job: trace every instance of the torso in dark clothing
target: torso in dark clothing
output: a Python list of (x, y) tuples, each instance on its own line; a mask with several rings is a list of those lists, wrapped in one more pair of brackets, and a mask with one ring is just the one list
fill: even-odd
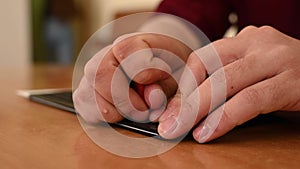
[(300, 0), (284, 0), (286, 1), (278, 0), (164, 0), (157, 9), (158, 12), (170, 13), (183, 18), (191, 22), (201, 29), (212, 41), (222, 38), (223, 35), (230, 25), (228, 20), (228, 16), (231, 12), (235, 12), (238, 16), (238, 22), (237, 24), (240, 30), (246, 26), (251, 25), (259, 26), (268, 25), (273, 27), (286, 34), (295, 38), (300, 39), (300, 18)]

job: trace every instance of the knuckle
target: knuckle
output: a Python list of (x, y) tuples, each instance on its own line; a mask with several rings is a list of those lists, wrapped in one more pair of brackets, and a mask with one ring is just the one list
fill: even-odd
[(242, 94), (242, 98), (244, 99), (247, 104), (256, 105), (260, 103), (261, 102), (260, 98), (261, 98), (262, 91), (258, 89), (250, 88), (246, 89), (240, 94)]
[(151, 72), (154, 70), (148, 69), (146, 70), (145, 70), (137, 74), (138, 75), (134, 77), (133, 80), (138, 83), (143, 84), (148, 84), (151, 80), (152, 79), (154, 74)]
[(117, 48), (124, 45), (129, 44), (126, 42), (130, 41), (134, 41), (133, 42), (138, 39), (139, 39), (140, 36), (135, 34), (136, 33), (128, 33), (130, 34), (125, 34), (120, 36), (115, 40), (113, 44), (114, 48), (117, 47)]
[(102, 78), (107, 76), (107, 73), (111, 71), (112, 67), (112, 63), (108, 63), (107, 65), (103, 65), (102, 63), (98, 63), (100, 64), (96, 66), (88, 63), (91, 63), (91, 61), (90, 61), (85, 65), (84, 70), (84, 75), (87, 79), (87, 80), (91, 82), (95, 82), (97, 80), (101, 80)]
[(260, 39), (261, 38), (265, 39), (265, 41), (268, 41), (274, 44), (274, 43), (278, 41), (279, 38), (282, 44), (282, 36), (281, 38), (279, 31), (274, 28), (270, 26), (261, 26), (263, 27), (259, 27), (257, 31), (257, 37), (258, 35)]
[(257, 38), (261, 39), (263, 37), (261, 36), (266, 37), (271, 37), (278, 36), (279, 31), (274, 28), (270, 26), (265, 25), (265, 26), (258, 27), (252, 26), (248, 26), (246, 27), (242, 30), (241, 31), (238, 35), (246, 37), (244, 38), (254, 37), (254, 39), (258, 39)]
[(88, 61), (84, 68), (84, 75), (88, 78), (86, 79), (90, 79), (94, 77), (95, 77), (95, 68), (92, 64), (90, 59), (89, 63)]
[(264, 25), (266, 26), (262, 26), (258, 28), (258, 31), (262, 33), (273, 33), (278, 31), (274, 28), (270, 26)]
[[(132, 33), (134, 34), (127, 34), (120, 37), (116, 40), (115, 41), (113, 45), (113, 52), (115, 53), (119, 53), (121, 52), (125, 55), (122, 57), (126, 57), (131, 54), (135, 52), (140, 49), (145, 48), (148, 44), (147, 42), (144, 34), (136, 34)], [(117, 52), (118, 51), (120, 52)]]
[(245, 26), (244, 31), (250, 31), (248, 32), (256, 31), (258, 28), (256, 26), (250, 25), (246, 27)]
[(72, 99), (74, 103), (74, 106), (78, 105), (80, 102), (80, 98), (81, 98), (80, 94), (80, 90), (76, 89), (78, 90), (75, 90), (72, 94)]
[(241, 30), (239, 34), (238, 33), (239, 36), (242, 35), (251, 33), (252, 35), (252, 33), (257, 31), (259, 29), (255, 26), (249, 25), (251, 26), (248, 26)]
[(232, 112), (227, 111), (229, 110), (224, 109), (223, 112), (222, 117), (221, 119), (222, 123), (226, 123), (231, 125), (232, 127), (240, 125), (241, 124), (237, 121), (235, 116), (238, 115)]
[(108, 72), (110, 71), (108, 67), (104, 66), (100, 67), (98, 67), (100, 68), (93, 73), (95, 74), (91, 74), (93, 75), (89, 77), (89, 80), (91, 80), (96, 83), (97, 81), (97, 84), (102, 84), (102, 79), (107, 76), (107, 72)]
[(244, 99), (242, 102), (253, 108), (257, 113), (258, 114), (262, 114), (267, 113), (273, 111), (278, 108), (282, 104), (280, 99), (284, 94), (282, 90), (280, 89), (279, 84), (275, 83), (269, 83), (271, 82), (267, 83), (263, 86), (254, 88), (253, 87), (245, 89), (242, 93), (242, 99)]
[(224, 87), (225, 84), (226, 86), (226, 79), (224, 69), (220, 69), (218, 70), (210, 77), (211, 81), (212, 86), (213, 84), (212, 88), (214, 86), (218, 88)]

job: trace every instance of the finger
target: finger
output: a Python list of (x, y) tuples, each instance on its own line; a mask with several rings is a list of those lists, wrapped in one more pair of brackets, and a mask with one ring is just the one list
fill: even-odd
[(241, 37), (235, 37), (231, 38), (228, 38), (219, 40), (212, 43), (206, 46), (195, 51), (194, 52), (199, 58), (202, 64), (201, 66), (204, 65), (206, 72), (210, 75), (220, 68), (241, 58), (245, 56), (245, 52), (248, 46), (249, 42), (250, 41), (241, 41)]
[[(202, 118), (209, 112), (213, 110), (224, 102), (226, 98), (229, 98), (240, 91), (250, 86), (260, 82), (266, 79), (272, 78), (282, 72), (282, 68), (281, 70), (280, 67), (284, 67), (284, 60), (279, 60), (283, 57), (272, 57), (272, 52), (274, 52), (271, 48), (268, 52), (264, 52), (264, 58), (261, 58), (261, 55), (257, 55), (253, 52), (242, 53), (242, 57), (238, 58), (238, 60), (230, 63), (223, 69), (218, 69), (216, 66), (216, 70), (212, 69), (212, 75), (199, 86), (195, 91), (200, 93), (199, 99), (200, 105), (199, 110), (196, 122), (197, 122)], [(181, 124), (195, 124), (195, 121), (188, 115), (188, 111), (184, 112), (184, 103), (183, 106), (183, 111), (179, 110), (180, 104), (184, 99), (179, 96), (175, 98), (177, 100), (172, 100), (169, 104), (167, 109), (160, 119), (160, 124), (159, 128), (161, 133), (163, 133), (165, 138), (174, 138), (186, 132), (189, 128)], [(212, 113), (216, 116), (209, 115), (214, 119), (218, 119), (220, 117), (218, 113)], [(166, 123), (173, 120), (167, 119), (171, 116), (176, 123)], [(203, 94), (209, 93), (208, 97), (203, 97)], [(281, 56), (285, 53), (280, 53), (276, 56)], [(247, 48), (245, 48), (241, 51), (247, 51)], [(235, 48), (240, 49), (238, 44)], [(271, 62), (272, 66), (264, 66), (270, 64)], [(191, 96), (193, 96), (195, 92), (192, 92)], [(279, 50), (281, 52), (284, 50)]]
[(150, 111), (149, 120), (153, 122), (157, 120), (160, 115), (162, 114), (166, 104), (167, 100), (166, 96), (161, 87), (157, 84), (153, 84), (145, 86), (145, 96), (148, 96), (144, 98), (146, 102), (149, 107)]
[[(179, 86), (181, 86), (181, 92), (186, 95), (188, 95), (198, 87), (208, 76), (212, 74), (217, 70), (245, 56), (244, 52), (246, 48), (243, 46), (248, 46), (244, 41), (240, 41), (240, 37), (236, 37), (232, 38), (229, 38), (216, 41), (211, 44), (192, 52), (187, 61), (186, 68), (182, 76)], [(196, 81), (197, 86), (192, 83), (188, 83), (192, 81)]]
[(89, 60), (85, 66), (84, 75), (81, 80), (79, 84), (77, 89), (73, 92), (73, 98), (74, 106), (76, 110), (86, 122), (96, 123), (103, 120), (102, 114), (98, 111), (97, 105), (95, 97), (95, 90), (94, 90), (96, 71), (97, 73), (98, 64), (102, 61), (103, 57), (111, 47), (112, 46), (107, 46), (101, 50), (93, 57)]
[(177, 69), (183, 65), (191, 50), (179, 41), (169, 37), (161, 35), (148, 33), (150, 34), (146, 34), (135, 36), (130, 36), (126, 38), (121, 37), (123, 40), (117, 40), (113, 48), (113, 52), (119, 62), (122, 63), (122, 67), (130, 78), (139, 83), (144, 84), (150, 84), (157, 81), (168, 77), (168, 74)]
[(72, 97), (75, 109), (78, 114), (86, 121), (90, 123), (96, 123), (102, 120), (101, 114), (98, 112), (97, 105), (93, 89), (86, 78), (87, 77), (83, 77), (81, 80), (79, 85), (77, 89), (73, 92)]
[(150, 109), (158, 109), (166, 102), (166, 98), (165, 94), (160, 86), (156, 84), (153, 84), (145, 86), (144, 95), (148, 97), (145, 97), (145, 100)]
[[(177, 106), (179, 102), (185, 99), (180, 96), (173, 99), (178, 99), (179, 101), (170, 102), (169, 104), (176, 104), (175, 106), (169, 105), (176, 108), (171, 110), (167, 109), (161, 117), (162, 125), (167, 127), (163, 130), (168, 130), (171, 135), (166, 137), (175, 138), (187, 132), (191, 128), (184, 128), (187, 130), (178, 129), (174, 129), (179, 131), (170, 132), (166, 124), (163, 124), (170, 115), (175, 113), (175, 118), (177, 118), (177, 123), (184, 123), (180, 121), (184, 121), (186, 123), (190, 123), (194, 124), (198, 122), (205, 116), (210, 112), (225, 102), (227, 98), (231, 97), (239, 91), (249, 86), (269, 77), (276, 75), (276, 70), (282, 64), (278, 62), (271, 67), (265, 68), (264, 64), (265, 65), (270, 63), (272, 58), (266, 57), (260, 60), (260, 62), (256, 62), (258, 56), (254, 56), (250, 57), (245, 57), (239, 60), (228, 65), (224, 69), (220, 69), (214, 73), (207, 79), (190, 95), (188, 97), (189, 100), (195, 100), (198, 102), (198, 106), (196, 119), (192, 119), (191, 116), (183, 116), (183, 115), (179, 118), (180, 114), (188, 114), (189, 112), (182, 111), (185, 109)], [(196, 93), (199, 93), (198, 98), (197, 97)], [(187, 109), (188, 111), (192, 110)]]
[[(187, 61), (186, 70), (184, 71), (180, 85), (184, 94), (189, 94), (199, 85), (207, 78), (207, 75), (211, 75), (217, 70), (246, 56), (246, 52), (249, 45), (251, 41), (248, 40), (249, 34), (253, 34), (259, 28), (252, 26), (248, 26), (240, 32), (238, 36), (231, 38), (222, 39), (214, 42), (199, 49), (193, 52), (189, 57)], [(196, 80), (197, 86), (192, 85), (192, 83), (186, 83), (192, 80)]]
[[(166, 51), (170, 52), (179, 57), (180, 57), (181, 60), (186, 61), (188, 57), (192, 50), (187, 46), (181, 42), (180, 41), (168, 36), (160, 34), (146, 33), (138, 35), (133, 34), (133, 36), (129, 35), (130, 36), (126, 35), (126, 38), (122, 37), (119, 38), (120, 40), (117, 39), (113, 45), (113, 52), (115, 55), (118, 61), (120, 62), (125, 59), (125, 58), (131, 54), (143, 49), (162, 49)], [(160, 56), (164, 61), (168, 63), (172, 63), (171, 67), (175, 68), (178, 67), (178, 62), (172, 62), (173, 59), (172, 56), (166, 55), (161, 54), (163, 53), (156, 53), (161, 55)]]
[[(106, 59), (105, 61), (104, 59), (102, 63), (107, 67), (102, 70), (99, 68), (102, 73), (106, 73), (105, 74), (103, 78), (104, 81), (106, 77), (112, 79), (108, 81), (108, 85), (104, 87), (103, 86), (97, 90), (104, 93), (109, 91), (109, 95), (111, 91), (111, 96), (112, 102), (120, 113), (131, 120), (136, 121), (144, 121), (148, 119), (148, 107), (140, 96), (134, 89), (130, 88), (129, 83), (130, 83), (127, 78), (120, 66), (116, 67), (110, 67), (115, 70), (114, 71), (104, 72), (107, 71), (109, 65), (105, 64)], [(108, 55), (110, 59), (110, 61), (115, 60), (111, 52), (111, 55)], [(115, 65), (117, 64), (112, 64)]]
[[(78, 112), (83, 119), (87, 122), (93, 123), (97, 123), (101, 121), (105, 121), (111, 123), (119, 121), (123, 118), (116, 110), (113, 105), (112, 105), (101, 97), (98, 93), (95, 92), (91, 84), (89, 84), (89, 83), (85, 77), (83, 77), (78, 88), (74, 91), (73, 96), (73, 100), (76, 111), (77, 112)], [(107, 113), (109, 112), (110, 114)]]
[[(158, 84), (161, 88), (165, 94), (168, 99), (172, 97), (176, 92), (177, 91), (179, 82), (181, 77), (184, 70), (184, 67), (181, 68), (177, 70), (173, 73), (170, 76), (170, 77), (164, 80), (159, 81), (155, 84)], [(145, 96), (147, 96), (146, 94)]]
[[(191, 116), (184, 116), (178, 117), (182, 114), (187, 114), (191, 112), (184, 112), (185, 108), (180, 107), (179, 103), (186, 100), (185, 98), (182, 98), (182, 94), (174, 98), (179, 100), (175, 101), (169, 103), (168, 107), (174, 107), (174, 109), (169, 109), (167, 108), (163, 115), (160, 118), (161, 132), (165, 131), (165, 133), (172, 134), (168, 136), (164, 135), (169, 138), (175, 138), (187, 132), (190, 128), (185, 128), (186, 130), (176, 128), (173, 132), (170, 131), (171, 125), (168, 129), (167, 121), (168, 123), (168, 117), (172, 117), (177, 119), (176, 122), (180, 124), (183, 123), (189, 123), (194, 124), (200, 121), (209, 112), (213, 110), (220, 105), (224, 103), (226, 99), (232, 96), (239, 91), (250, 85), (254, 84), (262, 80), (273, 76), (277, 74), (277, 69), (281, 66), (282, 62), (276, 62), (271, 66), (266, 68), (265, 66), (272, 62), (274, 58), (266, 56), (262, 59), (256, 55), (248, 55), (232, 63), (227, 65), (224, 69), (220, 69), (216, 71), (206, 80), (198, 87), (195, 90), (191, 96), (186, 97), (190, 100), (196, 100), (199, 102), (198, 113), (196, 119), (192, 119)], [(199, 93), (199, 98), (195, 97), (196, 93)], [(189, 86), (192, 86), (191, 80), (189, 80)], [(260, 62), (256, 61), (260, 58)], [(189, 108), (185, 110), (191, 111)], [(185, 105), (190, 106), (190, 103)], [(194, 97), (194, 99), (188, 97)]]
[[(119, 113), (122, 113), (124, 116), (132, 118), (133, 120), (144, 121), (148, 116), (147, 107), (142, 98), (133, 90), (129, 87), (129, 83), (126, 77), (122, 71), (118, 68), (119, 64), (113, 55), (111, 50), (107, 50), (107, 53), (100, 52), (96, 54), (95, 58), (101, 58), (100, 62), (97, 63), (97, 66), (91, 61), (88, 63), (93, 64), (92, 66), (88, 64), (85, 68), (85, 74), (89, 79), (89, 81), (94, 82), (94, 87), (97, 92), (103, 99), (107, 101), (111, 104), (115, 106)], [(108, 116), (113, 116), (111, 117), (106, 117), (113, 120), (116, 115), (112, 112), (107, 112)], [(113, 79), (116, 71), (118, 78)], [(115, 91), (113, 96), (112, 91)], [(104, 108), (108, 110), (105, 106)]]
[(206, 79), (207, 75), (206, 69), (205, 67), (197, 55), (193, 52), (189, 57), (186, 67), (185, 67), (179, 83), (180, 89), (180, 91), (177, 91), (180, 93), (187, 96), (188, 95), (197, 88), (200, 83), (201, 83)]
[[(199, 103), (196, 100), (182, 99), (183, 100), (176, 98), (181, 96), (175, 95), (174, 99), (171, 100), (168, 105), (166, 111), (171, 112), (171, 113), (164, 114), (159, 118), (159, 122), (158, 131), (160, 135), (161, 136), (166, 139), (172, 139), (177, 138), (185, 134), (192, 128), (195, 123), (195, 119), (197, 119), (197, 108)], [(177, 109), (180, 108), (179, 110)]]
[[(255, 53), (250, 53), (242, 58), (228, 65), (212, 74), (212, 75), (199, 86), (199, 93), (210, 92), (211, 96), (206, 100), (210, 100), (210, 104), (201, 104), (202, 107), (210, 107), (209, 110), (210, 111), (214, 109), (220, 105), (225, 101), (224, 99), (231, 97), (241, 90), (245, 88), (261, 81), (272, 77), (282, 72), (282, 68), (286, 62), (283, 57), (279, 57), (285, 54), (284, 53), (280, 54), (274, 58), (272, 54), (266, 53), (263, 58), (259, 55)], [(271, 62), (272, 66), (265, 66), (270, 64)], [(273, 61), (276, 60), (276, 62)]]
[(222, 106), (217, 109), (208, 116), (206, 120), (201, 123), (193, 132), (194, 138), (200, 143), (206, 142), (221, 136), (228, 132), (236, 126), (240, 125), (249, 120), (255, 117), (260, 114), (263, 114), (278, 110), (285, 106), (290, 100), (289, 95), (286, 94), (286, 86), (280, 85), (290, 79), (285, 76), (286, 73), (281, 73), (281, 74), (248, 87), (244, 89), (238, 93), (232, 98)]
[(169, 98), (173, 97), (176, 92), (178, 88), (178, 82), (182, 73), (183, 69), (184, 68), (182, 68), (173, 73), (169, 78), (150, 85), (146, 85), (145, 88), (144, 96), (145, 100), (149, 106), (151, 111), (150, 114), (150, 118), (149, 116), (150, 121), (157, 122), (159, 117), (161, 116), (166, 107)]
[(97, 72), (99, 65), (102, 61), (105, 55), (111, 50), (112, 46), (110, 45), (105, 47), (93, 56), (86, 64), (84, 68), (84, 76), (90, 83), (94, 88), (95, 82), (95, 78), (97, 74)]

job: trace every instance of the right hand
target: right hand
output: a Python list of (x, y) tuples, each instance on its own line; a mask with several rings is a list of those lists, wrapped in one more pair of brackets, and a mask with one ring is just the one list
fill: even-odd
[[(73, 99), (75, 107), (78, 112), (86, 121), (94, 123), (101, 121), (105, 121), (110, 123), (114, 123), (121, 120), (125, 117), (135, 121), (148, 121), (146, 120), (156, 121), (162, 113), (167, 99), (175, 94), (177, 89), (177, 83), (170, 75), (174, 75), (179, 78), (182, 72), (185, 63), (192, 50), (185, 45), (179, 40), (162, 35), (156, 34), (138, 34), (122, 36), (111, 45), (98, 52), (85, 66), (84, 75), (78, 87), (73, 94)], [(130, 87), (129, 80), (134, 82), (134, 88)], [(96, 104), (93, 108), (90, 103), (94, 101), (96, 98)], [(179, 57), (181, 61), (174, 59), (175, 56)], [(174, 55), (169, 55), (170, 51)]]

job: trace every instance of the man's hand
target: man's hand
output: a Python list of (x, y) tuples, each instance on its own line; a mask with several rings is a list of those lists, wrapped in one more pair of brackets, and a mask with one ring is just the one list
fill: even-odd
[[(161, 136), (170, 139), (178, 137), (190, 130), (192, 126), (197, 125), (193, 132), (194, 139), (201, 143), (209, 141), (223, 135), (235, 127), (251, 119), (260, 114), (268, 113), (279, 110), (294, 111), (300, 110), (300, 41), (287, 36), (278, 31), (273, 28), (267, 26), (259, 28), (251, 26), (241, 31), (236, 37), (217, 41), (192, 53), (187, 62), (187, 66), (193, 73), (196, 79), (198, 86), (195, 88), (189, 87), (188, 82), (183, 81), (187, 96), (184, 100), (191, 101), (195, 100), (199, 101), (196, 108), (188, 104), (180, 104), (183, 99), (179, 93), (169, 103), (166, 110), (159, 119), (159, 132)], [(221, 87), (226, 84), (225, 96), (227, 99), (225, 103), (220, 99), (218, 103), (211, 103), (212, 96), (211, 93), (216, 92), (214, 97), (223, 96), (222, 90), (218, 90), (212, 91), (212, 81), (219, 83)], [(214, 52), (210, 52), (212, 47), (216, 50), (224, 67), (214, 67), (214, 61), (210, 56)], [(191, 109), (197, 109), (196, 120), (189, 115)], [(206, 119), (199, 124), (197, 123), (206, 116)], [(222, 80), (222, 72), (224, 72), (225, 78)], [(182, 78), (186, 78), (184, 72)], [(199, 99), (194, 97), (199, 95)], [(186, 124), (192, 124), (187, 127)], [(188, 105), (188, 108), (183, 107)], [(210, 75), (207, 79), (207, 75)]]
[[(179, 78), (184, 66), (185, 61), (192, 51), (180, 41), (163, 35), (155, 34), (134, 34), (121, 37), (115, 41), (112, 45), (105, 48), (98, 53), (86, 64), (85, 69), (84, 76), (81, 81), (79, 86), (74, 93), (73, 99), (75, 107), (86, 121), (93, 122), (106, 121), (112, 123), (122, 120), (124, 116), (136, 121), (148, 121), (146, 120), (156, 121), (163, 112), (167, 97), (173, 96), (177, 89), (177, 83), (170, 75), (174, 75)], [(179, 60), (173, 59), (178, 56)], [(92, 100), (94, 97), (96, 101)]]
[[(137, 121), (144, 121), (148, 119), (155, 121), (159, 118), (159, 132), (161, 136), (170, 139), (181, 136), (196, 125), (193, 135), (198, 142), (206, 142), (225, 134), (233, 128), (260, 114), (281, 110), (295, 111), (300, 110), (300, 44), (299, 40), (289, 37), (270, 27), (247, 27), (234, 38), (220, 40), (193, 52), (179, 41), (165, 36), (153, 34), (136, 35), (119, 39), (111, 46), (104, 49), (89, 61), (85, 68), (85, 75), (74, 95), (74, 101), (78, 103), (90, 98), (89, 91), (96, 94), (96, 105), (100, 111), (79, 111), (85, 119), (94, 122), (102, 121), (115, 122), (123, 119), (123, 115)], [(171, 78), (170, 74), (181, 77), (179, 85), (180, 89), (172, 100), (168, 102), (166, 111), (163, 106), (166, 102), (166, 98), (174, 95), (177, 89), (176, 79)], [(218, 55), (221, 64), (216, 63), (214, 49)], [(172, 61), (174, 56), (180, 57), (183, 62)], [(184, 72), (182, 69), (187, 59), (187, 66)], [(226, 87), (223, 91), (213, 87)], [(196, 81), (197, 85), (193, 85), (192, 81)], [(155, 49), (161, 49), (168, 52), (164, 52)], [(206, 119), (198, 124), (202, 118)], [(192, 71), (193, 77), (188, 73)], [(190, 112), (197, 111), (194, 115)], [(83, 109), (79, 105), (78, 110)], [(129, 90), (128, 95), (124, 94)], [(223, 96), (228, 101), (223, 100)]]

